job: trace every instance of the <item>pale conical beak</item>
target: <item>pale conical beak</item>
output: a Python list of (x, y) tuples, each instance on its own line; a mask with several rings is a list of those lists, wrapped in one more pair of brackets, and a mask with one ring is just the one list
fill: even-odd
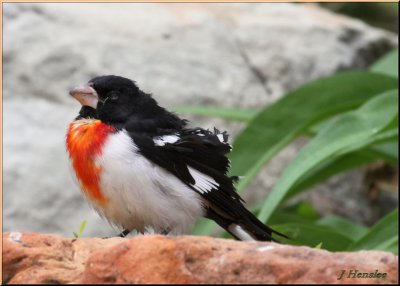
[(98, 100), (98, 96), (96, 91), (90, 86), (86, 84), (86, 85), (79, 86), (72, 89), (69, 93), (72, 96), (81, 103), (82, 106), (88, 106), (93, 108), (96, 109)]

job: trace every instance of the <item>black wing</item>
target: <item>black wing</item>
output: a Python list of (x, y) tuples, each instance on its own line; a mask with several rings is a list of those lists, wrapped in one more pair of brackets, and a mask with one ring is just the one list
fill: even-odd
[[(228, 135), (224, 132), (214, 129), (214, 131), (205, 130), (200, 128), (194, 128), (192, 129), (182, 129), (175, 134), (180, 138), (174, 142), (159, 144), (155, 143), (157, 138), (145, 133), (139, 132), (128, 132), (131, 137), (140, 150), (141, 154), (154, 163), (162, 167), (177, 177), (188, 186), (195, 191), (200, 194), (206, 203), (207, 211), (206, 217), (212, 219), (238, 239), (241, 239), (236, 232), (232, 232), (232, 226), (239, 226), (248, 234), (253, 238), (259, 240), (272, 240), (272, 232), (278, 233), (262, 223), (250, 212), (244, 207), (242, 199), (236, 191), (234, 185), (238, 178), (226, 176), (231, 163), (225, 155), (231, 151), (231, 146), (227, 143)], [(196, 187), (196, 182), (190, 168), (194, 169), (199, 172), (213, 179), (217, 184), (206, 190), (201, 190)]]

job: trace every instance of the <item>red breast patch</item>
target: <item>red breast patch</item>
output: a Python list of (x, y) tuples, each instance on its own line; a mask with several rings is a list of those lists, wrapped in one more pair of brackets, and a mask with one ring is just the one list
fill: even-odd
[(101, 167), (96, 164), (96, 157), (100, 155), (105, 142), (108, 135), (115, 132), (115, 129), (111, 126), (103, 123), (99, 120), (91, 119), (81, 119), (71, 123), (67, 133), (66, 144), (72, 164), (74, 170), (80, 183), (82, 189), (90, 199), (93, 199), (98, 205), (104, 205), (107, 200), (102, 193), (99, 186), (101, 171)]

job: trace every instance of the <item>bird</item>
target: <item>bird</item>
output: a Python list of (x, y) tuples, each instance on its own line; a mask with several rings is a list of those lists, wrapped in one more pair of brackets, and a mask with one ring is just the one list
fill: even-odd
[(85, 198), (99, 215), (121, 230), (119, 236), (124, 237), (135, 230), (139, 233), (145, 233), (151, 230), (156, 234), (177, 235), (188, 233), (198, 218), (203, 217), (213, 220), (237, 240), (277, 241), (271, 234), (286, 237), (263, 223), (245, 207), (245, 203), (234, 187), (240, 177), (227, 175), (231, 164), (226, 155), (233, 149), (228, 142), (228, 134), (215, 128), (211, 130), (198, 127), (190, 127), (188, 121), (160, 106), (152, 95), (141, 90), (134, 81), (124, 77), (113, 75), (105, 75), (92, 78), (85, 84), (72, 88), (68, 93), (82, 105), (78, 115), (68, 126), (66, 136), (66, 147), (70, 162)]

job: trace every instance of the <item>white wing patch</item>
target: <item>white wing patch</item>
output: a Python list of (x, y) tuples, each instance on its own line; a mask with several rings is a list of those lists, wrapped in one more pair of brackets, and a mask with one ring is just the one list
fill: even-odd
[(155, 145), (159, 146), (163, 146), (167, 143), (174, 143), (180, 139), (180, 137), (176, 135), (166, 135), (164, 136), (158, 137), (153, 139)]
[(219, 185), (214, 179), (209, 176), (202, 173), (190, 167), (188, 167), (188, 169), (191, 175), (195, 181), (195, 183), (193, 186), (196, 190), (203, 194), (209, 192), (213, 189), (215, 189), (219, 187)]
[(224, 139), (223, 134), (217, 134), (217, 136), (219, 140), (221, 143), (225, 143)]

